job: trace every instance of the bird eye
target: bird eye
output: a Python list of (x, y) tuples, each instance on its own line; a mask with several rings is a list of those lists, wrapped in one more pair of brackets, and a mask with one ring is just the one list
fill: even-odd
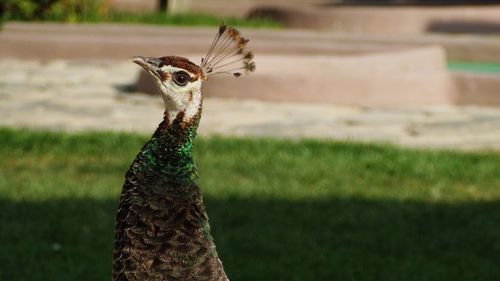
[(189, 82), (190, 78), (189, 74), (183, 71), (181, 71), (173, 73), (173, 79), (176, 84), (180, 86), (185, 86)]

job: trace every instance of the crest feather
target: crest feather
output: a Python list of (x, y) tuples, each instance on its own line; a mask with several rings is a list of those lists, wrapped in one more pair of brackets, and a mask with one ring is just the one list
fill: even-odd
[(236, 77), (241, 76), (242, 72), (247, 74), (255, 70), (255, 64), (253, 61), (254, 56), (252, 52), (246, 50), (246, 46), (249, 41), (248, 39), (241, 37), (239, 31), (223, 24), (219, 28), (219, 30), (206, 55), (202, 60), (200, 67), (204, 72), (206, 76), (219, 73), (230, 74)]

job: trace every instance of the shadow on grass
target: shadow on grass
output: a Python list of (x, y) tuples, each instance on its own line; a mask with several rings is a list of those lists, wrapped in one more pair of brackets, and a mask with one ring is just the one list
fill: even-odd
[[(451, 204), (389, 201), (326, 199), (322, 201), (296, 202), (275, 200), (235, 199), (221, 201), (206, 197), (207, 206), (219, 252), (231, 280), (417, 280), (497, 280), (500, 275), (500, 231), (498, 225), (500, 218), (500, 202)], [(0, 200), (0, 216), (2, 224), (0, 236), (3, 245), (0, 250), (0, 280), (110, 280), (110, 268), (116, 200), (101, 201), (77, 199), (42, 202), (15, 202)]]

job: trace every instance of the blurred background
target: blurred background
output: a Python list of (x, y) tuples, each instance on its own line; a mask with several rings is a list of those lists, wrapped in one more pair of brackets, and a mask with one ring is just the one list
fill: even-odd
[[(475, 149), (500, 147), (498, 122), (500, 55), (500, 7), (492, 1), (332, 1), (285, 0), (270, 3), (254, 0), (240, 1), (139, 1), (127, 0), (105, 1), (3, 1), (2, 12), (4, 21), (0, 35), (0, 61), (2, 101), (2, 124), (8, 125), (75, 130), (104, 129), (149, 132), (153, 130), (162, 111), (160, 99), (136, 93), (157, 94), (148, 77), (127, 59), (137, 55), (158, 56), (177, 54), (199, 63), (222, 21), (240, 28), (245, 36), (251, 39), (250, 48), (256, 53), (258, 70), (254, 75), (237, 79), (222, 76), (211, 79), (205, 86), (205, 114), (200, 131), (204, 134), (278, 136), (387, 141), (413, 146)], [(19, 108), (30, 108), (30, 115), (19, 114)]]
[(181, 55), (199, 64), (222, 22), (236, 27), (250, 40), (249, 47), (255, 54), (256, 72), (244, 77), (215, 76), (204, 84), (204, 111), (195, 148), (195, 156), (218, 250), (231, 280), (492, 280), (500, 279), (500, 231), (496, 225), (500, 215), (500, 1), (432, 0), (161, 0), (5, 0), (0, 3), (0, 224), (0, 239), (5, 244), (0, 250), (0, 280), (109, 280), (115, 210), (125, 171), (137, 152), (162, 119), (163, 105), (146, 73), (128, 60), (137, 55), (152, 56)]

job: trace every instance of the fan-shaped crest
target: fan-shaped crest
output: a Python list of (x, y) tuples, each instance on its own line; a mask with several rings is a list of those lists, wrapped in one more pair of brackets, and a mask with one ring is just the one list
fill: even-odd
[(217, 34), (206, 55), (202, 60), (201, 67), (207, 76), (213, 74), (220, 73), (231, 74), (238, 78), (243, 73), (253, 72), (255, 69), (255, 64), (253, 61), (253, 53), (246, 50), (246, 45), (249, 40), (240, 36), (240, 32), (231, 27), (225, 25), (221, 25)]

